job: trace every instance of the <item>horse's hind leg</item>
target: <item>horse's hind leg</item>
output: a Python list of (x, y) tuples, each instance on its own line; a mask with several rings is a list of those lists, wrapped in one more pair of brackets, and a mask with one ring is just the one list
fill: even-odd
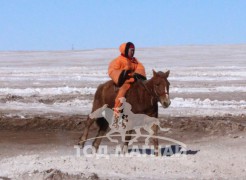
[(98, 134), (97, 134), (95, 139), (92, 144), (96, 151), (97, 151), (102, 140), (102, 137), (105, 135), (108, 128), (108, 122), (103, 118), (98, 118), (97, 120), (97, 124), (99, 127)]
[(83, 148), (88, 136), (88, 133), (91, 126), (95, 120), (96, 119), (92, 119), (88, 116), (87, 120), (86, 121), (86, 126), (85, 127), (82, 135), (79, 139), (78, 145), (79, 145)]
[(103, 137), (106, 133), (106, 130), (99, 129), (98, 132), (98, 133), (95, 140), (93, 141), (92, 145), (95, 149), (96, 151), (96, 153), (102, 140), (102, 135)]

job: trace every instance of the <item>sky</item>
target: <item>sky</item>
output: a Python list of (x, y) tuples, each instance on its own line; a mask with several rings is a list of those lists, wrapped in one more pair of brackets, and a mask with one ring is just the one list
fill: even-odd
[(118, 48), (121, 43), (130, 41), (134, 43), (136, 47), (154, 47), (180, 45), (221, 44), (242, 44), (246, 43), (246, 0), (39, 0), (0, 0), (0, 51), (33, 50), (82, 50), (100, 48)]

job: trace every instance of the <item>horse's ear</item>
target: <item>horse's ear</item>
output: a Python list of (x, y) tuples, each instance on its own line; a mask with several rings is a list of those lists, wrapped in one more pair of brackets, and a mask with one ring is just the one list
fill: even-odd
[(170, 70), (169, 70), (165, 73), (166, 77), (167, 78), (168, 78), (170, 73)]
[(154, 69), (152, 69), (153, 73), (153, 77), (157, 76), (157, 74)]

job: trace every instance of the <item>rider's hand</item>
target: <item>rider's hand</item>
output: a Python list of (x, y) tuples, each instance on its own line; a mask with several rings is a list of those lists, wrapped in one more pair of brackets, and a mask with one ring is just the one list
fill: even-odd
[(132, 72), (128, 73), (129, 78), (130, 77), (133, 77), (134, 73), (135, 72)]
[(125, 81), (127, 83), (133, 83), (135, 81), (134, 78), (131, 78)]

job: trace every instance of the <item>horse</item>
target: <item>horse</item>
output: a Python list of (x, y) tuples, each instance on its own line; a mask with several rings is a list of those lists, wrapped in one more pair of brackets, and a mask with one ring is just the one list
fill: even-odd
[[(118, 142), (118, 140), (112, 139), (110, 135), (116, 132), (120, 132), (122, 139), (122, 141), (125, 142), (125, 137), (127, 132), (131, 130), (135, 130), (136, 134), (134, 139), (133, 139), (128, 142), (130, 146), (133, 142), (137, 142), (137, 139), (141, 136), (141, 132), (140, 129), (142, 128), (147, 131), (150, 135), (145, 139), (145, 143), (147, 146), (149, 142), (149, 138), (155, 133), (151, 129), (153, 125), (157, 125), (161, 131), (169, 131), (170, 128), (162, 128), (160, 125), (160, 121), (156, 118), (143, 114), (135, 114), (130, 111), (132, 110), (128, 108), (132, 106), (130, 104), (126, 103), (125, 104), (123, 100), (124, 109), (124, 113), (119, 117), (125, 120), (127, 119), (127, 122), (125, 123), (125, 127), (121, 126), (118, 127), (120, 128), (116, 128), (113, 124), (114, 124), (114, 118), (113, 114), (114, 114), (113, 110), (107, 107), (107, 104), (100, 108), (90, 114), (89, 113), (89, 117), (93, 119), (98, 118), (104, 117), (105, 119), (109, 124), (110, 130), (106, 135), (107, 138), (112, 142)], [(125, 109), (129, 109), (126, 112)], [(125, 99), (124, 96), (123, 99)]]
[[(132, 112), (135, 114), (144, 114), (150, 117), (158, 118), (158, 103), (159, 101), (163, 108), (168, 108), (171, 103), (169, 96), (169, 88), (170, 84), (168, 80), (169, 75), (171, 71), (164, 72), (160, 71), (156, 73), (153, 69), (153, 76), (151, 79), (144, 81), (138, 81), (132, 84), (125, 97), (127, 102), (132, 105)], [(117, 93), (114, 82), (111, 80), (99, 85), (94, 96), (93, 106), (91, 113), (102, 107), (106, 104), (110, 108), (114, 108), (114, 101), (116, 97)], [(88, 116), (84, 130), (82, 136), (80, 137), (78, 145), (79, 145), (83, 148), (87, 138), (89, 130), (91, 126), (95, 121), (99, 128), (95, 139), (92, 144), (97, 151), (101, 142), (102, 138), (106, 133), (109, 126), (109, 124), (104, 117), (96, 118), (91, 118)], [(159, 125), (154, 123), (151, 128), (153, 132), (152, 134), (156, 136), (157, 134)], [(155, 150), (155, 154), (159, 153), (158, 152), (158, 139), (153, 138), (153, 142)], [(131, 136), (130, 135), (125, 137), (125, 141), (124, 146), (128, 146)], [(132, 134), (134, 130), (129, 130), (127, 134)]]

